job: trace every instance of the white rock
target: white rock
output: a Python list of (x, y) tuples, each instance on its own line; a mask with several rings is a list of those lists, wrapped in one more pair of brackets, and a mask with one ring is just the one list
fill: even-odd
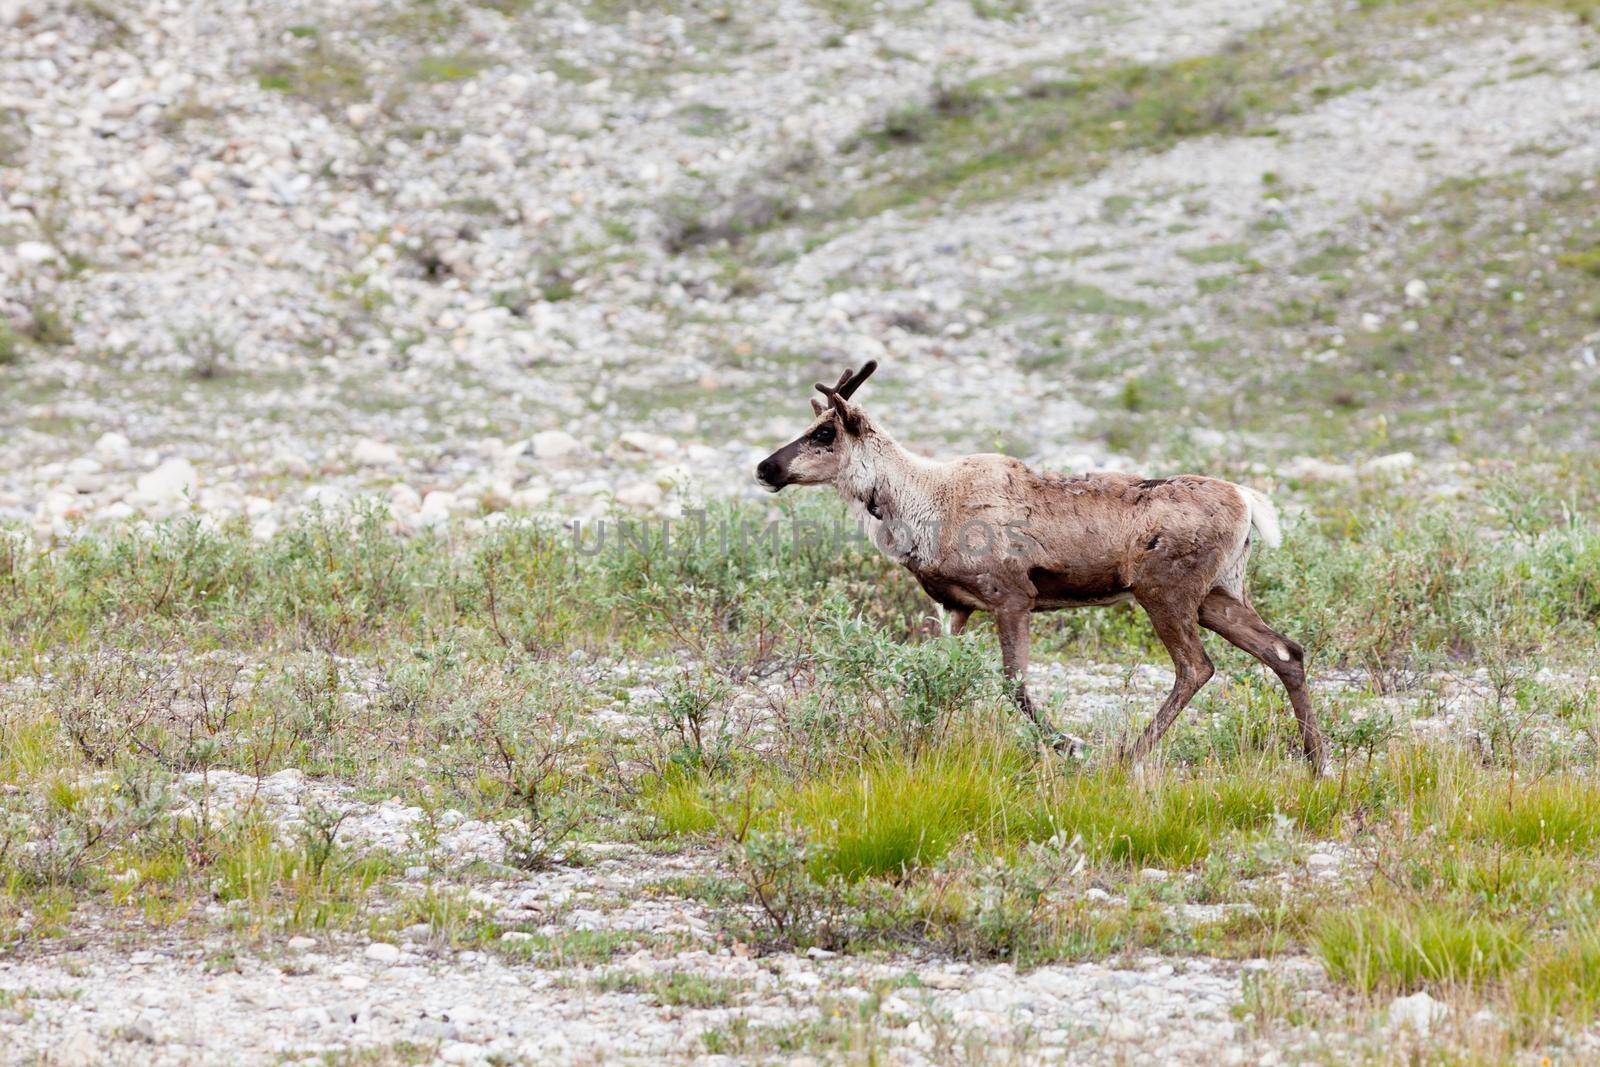
[(388, 490), (392, 514), (401, 517), (412, 516), (417, 514), (421, 511), (423, 504), (422, 496), (414, 489), (403, 483), (394, 483)]
[(1357, 474), (1355, 468), (1347, 464), (1333, 463), (1310, 457), (1296, 457), (1280, 470), (1283, 475), (1297, 480), (1332, 483), (1341, 483), (1353, 480)]
[(315, 939), (304, 936), (296, 936), (289, 939), (286, 946), (289, 951), (299, 953), (309, 951), (315, 947), (316, 943)]
[(656, 456), (666, 456), (675, 453), (678, 448), (677, 442), (669, 436), (642, 431), (628, 431), (618, 438), (619, 445), (625, 450)]
[(1415, 278), (1408, 281), (1404, 288), (1405, 299), (1408, 304), (1414, 306), (1426, 305), (1429, 291), (1428, 285), (1424, 280)]
[(400, 949), (395, 945), (383, 942), (375, 942), (368, 945), (364, 953), (365, 959), (387, 966), (399, 961), (401, 954)]
[(530, 485), (514, 492), (511, 496), (510, 503), (513, 507), (526, 510), (535, 510), (541, 508), (550, 500), (551, 494), (550, 487), (543, 485)]
[(14, 251), (18, 258), (27, 264), (37, 265), (55, 259), (57, 255), (56, 250), (48, 244), (41, 242), (27, 241), (16, 244)]
[(386, 442), (365, 438), (358, 441), (352, 449), (350, 457), (354, 464), (365, 467), (390, 466), (399, 465), (403, 460), (398, 448)]
[(541, 459), (555, 459), (567, 456), (575, 452), (581, 447), (579, 441), (568, 432), (557, 430), (550, 430), (533, 434), (530, 440), (532, 450), (535, 457)]
[(1369, 312), (1363, 314), (1361, 318), (1361, 327), (1364, 332), (1371, 333), (1377, 332), (1382, 328), (1383, 322), (1382, 316)]
[(1170, 877), (1170, 873), (1162, 869), (1150, 868), (1141, 869), (1141, 878), (1147, 882), (1154, 882), (1158, 883), (1167, 881)]
[(91, 1067), (102, 1062), (101, 1043), (88, 1030), (78, 1029), (69, 1033), (54, 1050), (51, 1062), (62, 1067)]
[(617, 502), (635, 510), (651, 510), (660, 506), (664, 498), (663, 490), (656, 484), (640, 482), (625, 486), (618, 490), (615, 495)]
[(199, 479), (194, 467), (187, 459), (175, 458), (164, 462), (138, 479), (136, 483), (136, 492), (139, 497), (151, 503), (174, 503), (182, 499), (185, 493), (198, 489)]
[(328, 510), (337, 509), (348, 501), (348, 493), (338, 485), (319, 484), (308, 487), (304, 492), (303, 497), (305, 504), (321, 507)]
[(284, 474), (296, 477), (303, 477), (309, 475), (311, 471), (311, 465), (306, 458), (296, 453), (285, 450), (281, 450), (274, 455), (271, 461), (273, 467)]
[(1340, 860), (1332, 854), (1321, 852), (1313, 852), (1306, 857), (1306, 865), (1309, 870), (1316, 873), (1330, 873), (1338, 868)]
[(1106, 1031), (1106, 1035), (1110, 1040), (1122, 1043), (1131, 1043), (1137, 1041), (1147, 1033), (1146, 1028), (1136, 1021), (1125, 1017), (1119, 1017), (1111, 1022)]
[(127, 437), (117, 432), (105, 432), (97, 439), (94, 446), (94, 451), (104, 457), (120, 457), (129, 451), (130, 443)]
[(942, 971), (931, 971), (922, 973), (919, 977), (922, 985), (937, 990), (953, 990), (963, 988), (966, 984), (966, 979), (961, 976)]
[(422, 500), (419, 517), (424, 524), (433, 525), (446, 521), (459, 505), (458, 497), (454, 493), (443, 490), (435, 490), (428, 493)]
[(1423, 1037), (1429, 1034), (1434, 1024), (1448, 1015), (1450, 1010), (1448, 1006), (1437, 1001), (1425, 991), (1420, 991), (1410, 996), (1394, 998), (1389, 1005), (1388, 1015), (1390, 1026), (1397, 1028), (1410, 1028)]
[(690, 483), (692, 475), (688, 468), (681, 464), (674, 463), (663, 467), (654, 472), (653, 478), (656, 485), (665, 490), (686, 486)]
[(1363, 465), (1362, 470), (1367, 473), (1387, 475), (1393, 475), (1416, 465), (1416, 456), (1410, 452), (1398, 452), (1374, 458)]
[(486, 1050), (484, 1046), (466, 1042), (454, 1042), (444, 1046), (439, 1053), (439, 1059), (443, 1062), (449, 1064), (471, 1064), (478, 1063), (486, 1057)]

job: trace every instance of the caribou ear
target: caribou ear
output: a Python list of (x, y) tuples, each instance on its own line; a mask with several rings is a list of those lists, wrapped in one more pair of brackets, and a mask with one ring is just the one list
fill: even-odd
[(810, 397), (810, 404), (815, 416), (821, 416), (827, 409), (826, 403), (822, 400), (816, 397)]

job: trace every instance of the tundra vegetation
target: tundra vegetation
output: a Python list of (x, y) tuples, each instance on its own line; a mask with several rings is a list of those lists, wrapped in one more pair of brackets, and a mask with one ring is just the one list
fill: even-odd
[[(157, 106), (105, 99), (95, 121), (212, 169), (211, 193), (127, 198), (179, 212), (208, 197), (239, 213), (122, 229), (71, 200), (91, 167), (52, 146), (78, 128), (0, 103), (0, 460), (0, 664), (0, 1052), (69, 1061), (56, 1038), (87, 1016), (77, 982), (265, 989), (326, 976), (339, 999), (406, 1000), (337, 966), (403, 958), (432, 985), (513, 975), (517, 1007), (558, 994), (654, 1031), (638, 1057), (1007, 1063), (1076, 1058), (1498, 1063), (1593, 1059), (1600, 1045), (1600, 473), (1594, 459), (1600, 325), (1600, 195), (1591, 155), (1600, 88), (1594, 0), (1400, 0), (1270, 5), (1224, 32), (1185, 22), (1133, 55), (1118, 46), (1188, 6), (1089, 16), (1046, 3), (779, 5), (796, 41), (763, 37), (764, 6), (428, 0), (367, 11), (265, 10), (230, 72)], [(1304, 645), (1331, 773), (1310, 778), (1282, 686), (1256, 662), (1208, 635), (1218, 672), (1137, 775), (1114, 759), (1173, 681), (1160, 643), (1132, 604), (1036, 619), (1029, 689), (1048, 719), (1088, 742), (1075, 757), (1053, 751), (1014, 713), (989, 617), (951, 637), (914, 581), (851, 530), (837, 500), (753, 494), (749, 467), (805, 421), (804, 390), (864, 337), (890, 349), (871, 404), (905, 444), (943, 456), (991, 448), (1055, 470), (1106, 460), (1153, 477), (1198, 471), (1266, 491), (1283, 512), (1284, 545), (1252, 554), (1248, 587), (1264, 618)], [(94, 1), (12, 22), (48, 109), (57, 73), (168, 42), (167, 15)], [(240, 491), (152, 516), (104, 496), (134, 465), (66, 471), (111, 426), (128, 430), (136, 456), (178, 451)], [(1160, 1043), (1194, 1022), (1098, 1012), (1093, 974), (1131, 985), (1216, 983), (1228, 1036)], [(283, 1031), (281, 1052), (383, 1064), (431, 1061), (468, 1022), (414, 1029)], [(522, 456), (513, 495), (455, 472), (481, 461), (468, 441), (570, 430), (572, 451)], [(794, 61), (862, 113), (785, 96), (815, 121), (799, 136), (745, 105)], [(692, 490), (660, 490), (651, 459), (609, 443), (635, 426), (703, 443)], [(1002, 986), (1063, 992), (1070, 1025), (973, 998)], [(447, 487), (450, 505), (420, 521), (392, 482)], [(960, 34), (984, 61), (929, 74), (923, 59)], [(347, 462), (353, 432), (404, 446), (367, 464)], [(119, 1024), (94, 1038), (141, 1062), (146, 1039)], [(1052, 24), (1074, 27), (1056, 52), (1011, 56)], [(302, 161), (268, 157), (283, 129), (302, 130)], [(49, 489), (68, 474), (87, 477), (58, 515)], [(290, 437), (311, 443), (288, 464), (259, 460)], [(329, 238), (312, 256), (280, 248), (300, 231)], [(593, 1059), (594, 1044), (507, 1061)], [(505, 117), (541, 108), (536, 141)], [(94, 45), (41, 66), (62, 41)], [(647, 482), (630, 506), (616, 479)]]
[[(1600, 695), (1591, 664), (1600, 606), (1600, 528), (1589, 518), (1600, 480), (1552, 466), (1547, 486), (1495, 481), (1447, 507), (1400, 492), (1301, 489), (1304, 510), (1283, 547), (1256, 559), (1256, 601), (1305, 637), (1336, 751), (1331, 777), (1308, 778), (1281, 689), (1241, 654), (1221, 653), (1219, 678), (1138, 779), (1108, 756), (1143, 711), (1134, 680), (1159, 651), (1134, 608), (1093, 609), (1041, 621), (1035, 638), (1053, 660), (1094, 662), (1123, 674), (1122, 715), (1083, 717), (1072, 681), (1051, 694), (1052, 711), (1096, 744), (1086, 761), (1066, 761), (1021, 727), (1007, 704), (992, 633), (980, 622), (958, 637), (928, 636), (922, 594), (863, 541), (795, 543), (789, 534), (664, 542), (655, 528), (601, 554), (537, 517), (467, 541), (444, 532), (403, 539), (377, 513), (311, 516), (262, 544), (240, 529), (176, 523), (147, 532), (99, 532), (51, 549), (11, 536), (0, 555), (5, 835), (0, 920), (10, 952), (73, 936), (87, 924), (170, 936), (220, 921), (246, 947), (301, 931), (386, 936), (426, 915), (434, 938), (570, 965), (575, 950), (601, 985), (647, 980), (608, 976), (607, 961), (649, 935), (578, 946), (512, 941), (463, 894), (506, 869), (575, 862), (603, 841), (710, 855), (699, 881), (660, 889), (709, 903), (725, 939), (757, 950), (918, 951), (1027, 966), (1148, 954), (1320, 959), (1328, 981), (1251, 1008), (1258, 1029), (1339, 1026), (1330, 1055), (1360, 1050), (1365, 1016), (1396, 994), (1425, 989), (1451, 1005), (1496, 1012), (1493, 1033), (1465, 1021), (1452, 1039), (1487, 1057), (1558, 1043), (1600, 1005), (1592, 980), (1600, 796), (1594, 777)], [(419, 835), (404, 849), (341, 842), (334, 812), (311, 812), (288, 838), (256, 811), (196, 805), (217, 771), (264, 777), (292, 768), (433, 811), (457, 810), (503, 831), (506, 859), (454, 867)], [(737, 991), (669, 976), (647, 988), (663, 1004), (721, 1004)], [(707, 526), (759, 531), (767, 516), (744, 504), (709, 504)], [(420, 898), (399, 876), (420, 861), (450, 875)], [(836, 523), (832, 502), (798, 502), (781, 521)]]

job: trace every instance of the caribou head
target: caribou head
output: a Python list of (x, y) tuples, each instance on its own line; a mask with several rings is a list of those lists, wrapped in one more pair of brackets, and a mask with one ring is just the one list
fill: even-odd
[(852, 454), (871, 431), (871, 425), (864, 411), (849, 398), (876, 369), (876, 361), (869, 361), (858, 371), (845, 371), (834, 386), (817, 383), (816, 388), (826, 400), (811, 399), (814, 419), (799, 436), (773, 453), (756, 466), (756, 480), (763, 488), (774, 493), (789, 485), (833, 484), (849, 465)]

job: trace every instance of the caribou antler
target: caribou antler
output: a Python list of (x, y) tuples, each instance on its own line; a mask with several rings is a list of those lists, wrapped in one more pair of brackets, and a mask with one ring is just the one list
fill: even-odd
[(856, 373), (848, 369), (843, 373), (836, 384), (832, 387), (817, 382), (815, 388), (832, 402), (835, 396), (842, 400), (848, 400), (860, 385), (875, 371), (877, 364), (875, 360), (870, 360)]

